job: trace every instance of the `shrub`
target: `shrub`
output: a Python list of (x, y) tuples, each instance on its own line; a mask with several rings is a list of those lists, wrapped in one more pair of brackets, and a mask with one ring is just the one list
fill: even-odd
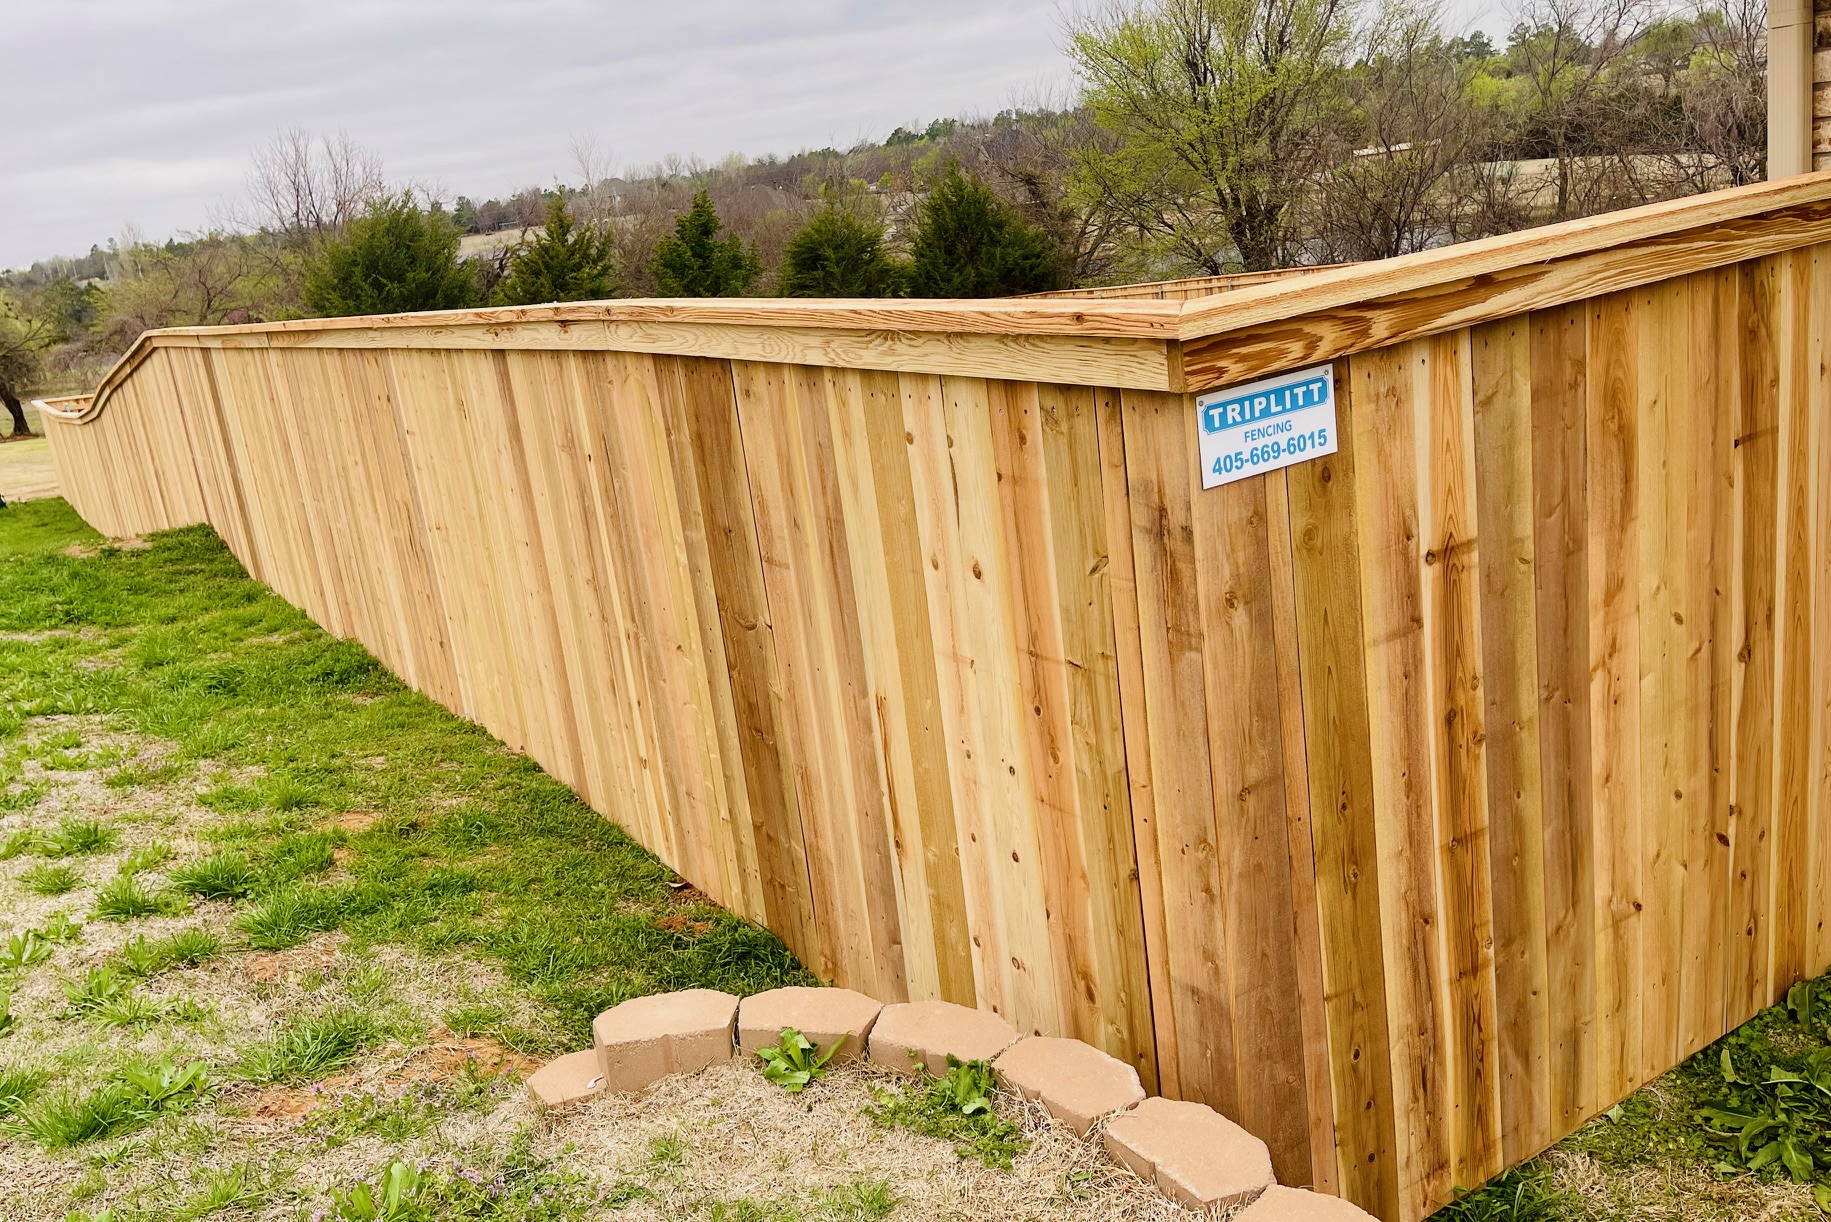
[(653, 267), (660, 297), (719, 297), (744, 295), (762, 272), (756, 252), (746, 248), (738, 236), (718, 237), (722, 223), (704, 189), (697, 193), (688, 212), (677, 219), (675, 234), (657, 244)]
[(344, 235), (329, 242), (308, 264), (303, 292), (307, 307), (319, 316), (367, 315), (468, 307), (474, 303), (475, 288), (471, 273), (458, 260), (460, 235), (447, 214), (439, 209), (421, 210), (409, 191), (372, 200), (362, 216), (351, 222)]
[(1026, 223), (982, 182), (965, 174), (955, 162), (919, 206), (911, 246), (909, 292), (917, 297), (960, 298), (998, 297), (1059, 288), (1063, 278), (1060, 253), (1048, 235)]
[(903, 267), (884, 249), (884, 228), (829, 197), (826, 205), (789, 240), (781, 273), (781, 292), (786, 296), (811, 297), (886, 297), (898, 295), (906, 278)]
[(611, 231), (606, 227), (576, 225), (563, 198), (556, 197), (548, 203), (543, 230), (514, 248), (506, 276), (496, 287), (493, 298), (500, 304), (513, 305), (602, 299), (615, 292), (615, 257)]

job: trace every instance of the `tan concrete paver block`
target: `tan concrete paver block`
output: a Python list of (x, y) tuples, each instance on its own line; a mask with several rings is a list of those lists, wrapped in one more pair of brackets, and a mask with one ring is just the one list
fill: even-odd
[(962, 1061), (993, 1060), (1019, 1038), (1016, 1030), (996, 1014), (945, 1002), (896, 1003), (884, 1006), (869, 1035), (870, 1060), (897, 1072), (914, 1072), (918, 1065), (939, 1077), (946, 1074), (949, 1053)]
[(1351, 1203), (1336, 1197), (1305, 1190), (1275, 1185), (1268, 1189), (1247, 1209), (1236, 1215), (1235, 1222), (1375, 1222), (1372, 1216)]
[(993, 1064), (1000, 1078), (1030, 1099), (1040, 1099), (1050, 1114), (1073, 1129), (1078, 1136), (1086, 1137), (1098, 1119), (1146, 1099), (1135, 1068), (1080, 1040), (1034, 1036), (1021, 1040), (1002, 1053)]
[(778, 1044), (783, 1028), (794, 1028), (824, 1053), (836, 1044), (840, 1046), (830, 1059), (833, 1065), (865, 1056), (867, 1038), (883, 1007), (877, 1000), (849, 989), (792, 986), (772, 990), (745, 998), (740, 1005), (738, 1023), (738, 1045), (748, 1054)]
[(598, 1015), (593, 1023), (594, 1044), (604, 1078), (603, 1089), (613, 1093), (641, 1091), (669, 1074), (694, 1072), (731, 1059), (739, 999), (715, 990), (696, 989), (632, 999)]
[(595, 1048), (562, 1055), (533, 1073), (527, 1080), (528, 1089), (535, 1100), (545, 1108), (562, 1108), (595, 1096), (602, 1092), (603, 1074)]
[(1250, 1201), (1275, 1183), (1267, 1145), (1206, 1105), (1151, 1097), (1108, 1123), (1103, 1137), (1109, 1154), (1186, 1208), (1200, 1209), (1219, 1204), (1238, 1204)]

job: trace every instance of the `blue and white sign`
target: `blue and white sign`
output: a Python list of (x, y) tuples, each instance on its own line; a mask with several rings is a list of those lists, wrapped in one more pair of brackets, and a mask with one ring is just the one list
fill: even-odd
[(1338, 439), (1332, 365), (1326, 364), (1199, 396), (1197, 403), (1204, 490), (1336, 452)]

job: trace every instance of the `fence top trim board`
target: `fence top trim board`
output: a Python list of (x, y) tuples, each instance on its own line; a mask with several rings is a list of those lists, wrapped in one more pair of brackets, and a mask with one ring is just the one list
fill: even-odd
[(1389, 259), (1277, 277), (1189, 301), (1031, 297), (985, 300), (656, 299), (612, 301), (155, 330), (143, 333), (91, 395), (41, 401), (41, 408), (64, 424), (86, 422), (103, 412), (115, 388), (157, 347), (384, 347), (619, 350), (1199, 392), (1282, 369), (1726, 264), (1831, 237), (1831, 171), (1668, 201)]

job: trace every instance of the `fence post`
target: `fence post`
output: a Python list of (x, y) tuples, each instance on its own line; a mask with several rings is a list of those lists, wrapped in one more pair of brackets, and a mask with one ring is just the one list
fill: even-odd
[(1767, 176), (1770, 181), (1807, 173), (1813, 168), (1812, 146), (1813, 40), (1813, 0), (1768, 0), (1768, 157)]

